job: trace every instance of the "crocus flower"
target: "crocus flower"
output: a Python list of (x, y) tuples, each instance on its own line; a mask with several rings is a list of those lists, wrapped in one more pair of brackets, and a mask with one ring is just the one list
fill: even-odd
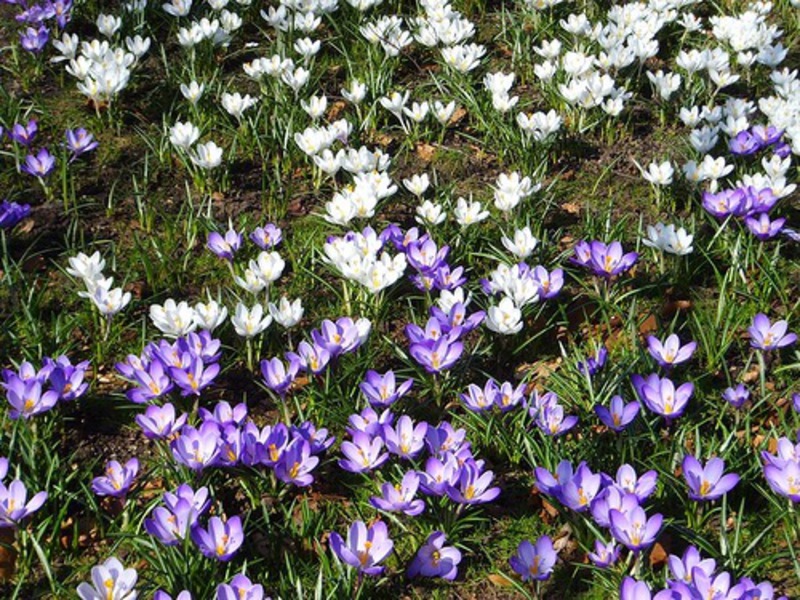
[(772, 350), (785, 347), (794, 344), (797, 339), (797, 335), (793, 333), (787, 333), (788, 325), (787, 320), (780, 320), (772, 324), (764, 313), (758, 313), (753, 319), (752, 325), (748, 329), (750, 336), (750, 344), (753, 348), (764, 351)]
[(137, 415), (136, 420), (145, 435), (148, 439), (165, 439), (172, 436), (183, 427), (187, 419), (187, 414), (183, 413), (176, 419), (175, 407), (171, 403), (167, 403), (160, 407), (153, 405), (147, 407), (144, 414)]
[(221, 584), (217, 587), (215, 600), (264, 600), (264, 595), (263, 585), (259, 584), (254, 584), (249, 578), (242, 574), (238, 574), (227, 584)]
[(749, 216), (745, 218), (745, 224), (749, 231), (760, 240), (765, 241), (771, 239), (780, 234), (786, 222), (786, 218), (781, 218), (771, 219), (767, 213), (761, 213), (757, 216)]
[(510, 566), (524, 581), (537, 580), (544, 580), (549, 578), (557, 559), (557, 555), (550, 537), (542, 535), (533, 545), (530, 541), (525, 540), (519, 544), (516, 554), (509, 559)]
[(412, 344), (409, 349), (411, 355), (428, 373), (437, 374), (452, 367), (462, 355), (464, 347), (462, 342), (452, 340), (447, 336), (443, 336), (431, 346), (426, 344), (418, 343)]
[(81, 155), (91, 151), (98, 147), (98, 142), (94, 139), (93, 135), (83, 128), (79, 128), (74, 130), (67, 130), (65, 134), (67, 142), (67, 148), (72, 154), (71, 162)]
[(610, 543), (606, 544), (599, 540), (595, 540), (593, 552), (588, 553), (588, 557), (593, 564), (600, 568), (607, 568), (613, 566), (619, 558), (619, 549), (613, 539)]
[(617, 487), (624, 493), (634, 494), (640, 503), (643, 502), (652, 495), (656, 488), (658, 477), (657, 472), (653, 470), (647, 471), (639, 477), (631, 465), (623, 464), (618, 468), (615, 479), (607, 482)]
[(660, 531), (664, 516), (658, 513), (648, 518), (643, 508), (637, 506), (626, 513), (621, 512), (615, 509), (610, 510), (609, 514), (611, 526), (610, 530), (615, 539), (637, 555), (642, 549), (649, 547), (653, 542)]
[(20, 44), (23, 49), (34, 54), (41, 52), (46, 45), (49, 39), (49, 29), (43, 25), (37, 28), (28, 27), (25, 31), (20, 32)]
[(609, 408), (599, 405), (594, 406), (594, 410), (600, 420), (608, 427), (612, 430), (618, 433), (626, 429), (639, 413), (640, 407), (639, 403), (633, 402), (626, 404), (620, 395), (612, 397)]
[(594, 376), (605, 364), (607, 359), (608, 353), (607, 349), (603, 346), (600, 346), (597, 350), (594, 356), (590, 356), (584, 361), (578, 361), (577, 366), (578, 370), (585, 375), (590, 376)]
[(692, 500), (701, 501), (718, 499), (738, 484), (740, 477), (735, 474), (729, 474), (723, 475), (725, 465), (723, 460), (715, 457), (709, 460), (704, 468), (693, 455), (687, 455), (682, 462), (683, 475), (689, 487), (689, 496)]
[(648, 336), (647, 341), (649, 354), (658, 362), (661, 367), (668, 368), (684, 362), (690, 359), (696, 348), (697, 343), (693, 341), (682, 346), (677, 335), (673, 334), (666, 338), (663, 343), (654, 336)]
[(30, 214), (31, 208), (29, 204), (21, 205), (15, 202), (8, 202), (7, 200), (3, 200), (0, 204), (0, 229), (9, 229), (13, 227)]
[(364, 381), (359, 384), (360, 390), (372, 407), (380, 409), (386, 408), (405, 395), (410, 389), (413, 383), (413, 379), (409, 379), (397, 386), (394, 372), (391, 370), (382, 375), (374, 370), (368, 370)]
[(205, 364), (201, 357), (193, 357), (189, 365), (184, 368), (174, 367), (169, 368), (170, 375), (175, 384), (181, 388), (181, 395), (185, 396), (192, 395), (200, 395), (201, 391), (213, 383), (214, 379), (218, 374), (220, 370), (219, 365), (215, 363), (211, 364)]
[(38, 123), (35, 119), (31, 119), (24, 125), (20, 123), (16, 123), (8, 130), (7, 134), (12, 141), (27, 147), (33, 142), (38, 132)]
[(55, 157), (45, 148), (41, 148), (36, 155), (31, 154), (27, 155), (24, 163), (21, 167), (22, 171), (32, 176), (43, 178), (50, 174), (55, 167)]
[(68, 357), (62, 355), (56, 359), (45, 358), (46, 368), (50, 368), (49, 380), (52, 390), (58, 394), (61, 401), (72, 401), (82, 396), (88, 389), (88, 383), (84, 381), (85, 375), (89, 365), (89, 361), (85, 361), (72, 365)]
[(198, 471), (213, 463), (220, 453), (221, 435), (217, 424), (209, 422), (203, 424), (197, 429), (188, 425), (183, 427), (176, 438), (170, 444), (173, 456), (177, 462)]
[(103, 563), (92, 568), (91, 572), (92, 578), (92, 583), (81, 583), (77, 589), (77, 593), (81, 600), (136, 600), (138, 594), (134, 589), (138, 578), (136, 570), (132, 568), (125, 569), (121, 562), (115, 557), (111, 557)]
[(800, 461), (796, 460), (779, 461), (771, 462), (764, 466), (764, 475), (771, 489), (778, 494), (790, 499), (793, 503), (800, 503)]
[(500, 487), (490, 487), (494, 477), (492, 470), (483, 472), (478, 463), (473, 460), (462, 464), (458, 479), (455, 483), (446, 485), (445, 492), (450, 499), (460, 504), (480, 504), (493, 501), (500, 493)]
[(739, 410), (750, 397), (750, 392), (744, 384), (739, 384), (734, 388), (726, 388), (722, 394), (722, 398), (732, 406)]
[(215, 406), (213, 412), (201, 407), (198, 410), (198, 414), (203, 421), (212, 421), (223, 427), (230, 425), (234, 425), (238, 427), (243, 425), (248, 413), (247, 405), (243, 402), (233, 407), (226, 401), (220, 401)]
[(294, 440), (288, 445), (278, 461), (275, 465), (274, 470), (276, 477), (285, 483), (292, 483), (300, 487), (304, 487), (309, 485), (315, 480), (311, 472), (319, 462), (319, 458), (311, 456), (310, 445), (306, 440), (299, 438)]
[(27, 419), (34, 415), (48, 411), (55, 406), (59, 398), (58, 393), (52, 390), (42, 392), (42, 382), (37, 379), (24, 380), (14, 375), (1, 385), (6, 389), (7, 400), (11, 406), (9, 413), (10, 419), (17, 419), (21, 417)]
[(754, 136), (747, 130), (743, 130), (729, 140), (729, 149), (733, 155), (748, 155), (753, 154), (762, 148), (762, 144), (760, 140)]
[(95, 478), (92, 482), (91, 486), (96, 495), (101, 496), (109, 496), (117, 498), (124, 498), (128, 492), (138, 472), (139, 466), (138, 458), (131, 458), (123, 467), (119, 462), (112, 460), (107, 463), (105, 470), (104, 475)]
[(645, 378), (639, 375), (632, 376), (632, 382), (641, 401), (646, 405), (649, 410), (670, 420), (682, 415), (694, 391), (694, 385), (689, 382), (683, 384), (676, 389), (672, 381), (667, 378), (659, 378), (657, 374), (652, 374)]
[(290, 431), (292, 436), (296, 439), (303, 439), (309, 443), (310, 451), (312, 455), (321, 454), (331, 447), (335, 441), (335, 436), (329, 436), (328, 428), (317, 428), (314, 424), (309, 421), (305, 421), (301, 425), (297, 426), (292, 425)]
[(244, 536), (240, 516), (234, 516), (225, 521), (215, 516), (210, 518), (206, 530), (197, 524), (191, 530), (191, 538), (198, 547), (203, 555), (209, 558), (214, 558), (222, 562), (230, 560), (239, 549), (244, 541)]
[(639, 498), (632, 493), (628, 493), (614, 485), (609, 485), (596, 495), (590, 506), (591, 514), (595, 523), (601, 527), (610, 528), (611, 524), (610, 513), (612, 509), (620, 512), (626, 514), (640, 505)]
[(300, 368), (316, 375), (321, 373), (330, 365), (331, 356), (327, 349), (316, 344), (310, 344), (303, 340), (298, 346), (298, 353), (290, 352), (286, 353), (287, 358), (299, 361)]
[(547, 435), (555, 437), (564, 434), (574, 427), (578, 422), (578, 417), (573, 415), (569, 416), (565, 416), (563, 406), (557, 404), (553, 406), (547, 406), (538, 413), (535, 421), (540, 430)]
[(382, 465), (389, 457), (388, 453), (382, 452), (383, 446), (383, 440), (379, 437), (372, 438), (364, 432), (357, 431), (352, 434), (352, 441), (346, 441), (342, 443), (341, 450), (345, 458), (340, 460), (338, 464), (342, 469), (356, 473), (360, 473), (374, 469)]
[(166, 546), (177, 545), (187, 536), (201, 514), (205, 512), (210, 504), (207, 488), (201, 487), (195, 492), (187, 484), (183, 484), (173, 493), (167, 491), (164, 495), (164, 506), (159, 506), (154, 509), (149, 518), (144, 521), (144, 529)]
[(370, 499), (370, 503), (377, 508), (389, 512), (401, 512), (409, 516), (415, 516), (421, 513), (425, 510), (425, 502), (421, 499), (415, 499), (416, 494), (420, 483), (420, 475), (414, 471), (408, 471), (403, 477), (402, 482), (396, 486), (389, 483), (384, 483), (381, 487), (382, 496), (374, 496)]
[(288, 369), (279, 358), (266, 359), (261, 361), (261, 370), (264, 381), (267, 387), (282, 397), (284, 397), (295, 378), (300, 368), (300, 363), (299, 359), (289, 356)]
[(583, 461), (579, 465), (572, 476), (568, 479), (560, 483), (560, 489), (559, 493), (556, 497), (566, 506), (578, 512), (582, 512), (588, 509), (601, 488), (602, 478), (599, 473), (593, 473)]
[(425, 441), (425, 437), (429, 426), (427, 422), (422, 422), (415, 425), (408, 415), (403, 415), (397, 422), (396, 428), (389, 425), (383, 426), (383, 437), (386, 447), (389, 452), (402, 458), (411, 459), (416, 457), (423, 448)]
[(243, 235), (231, 228), (225, 233), (224, 237), (216, 231), (209, 233), (207, 243), (207, 248), (217, 256), (229, 261), (233, 261), (234, 256), (241, 246), (243, 239)]
[[(623, 273), (628, 270), (637, 262), (639, 255), (635, 252), (623, 253), (622, 245), (619, 242), (615, 241), (607, 245), (599, 241), (592, 241), (589, 245), (590, 257), (587, 266), (593, 271), (595, 275), (606, 278), (610, 278)], [(576, 259), (580, 260), (580, 255), (576, 247)]]
[(263, 227), (256, 228), (249, 236), (252, 241), (261, 248), (265, 250), (271, 249), (278, 245), (282, 240), (282, 230), (275, 225), (270, 223)]
[(160, 397), (172, 390), (174, 386), (172, 380), (166, 372), (162, 362), (155, 359), (145, 368), (133, 370), (133, 376), (139, 386), (126, 392), (127, 398), (133, 402), (143, 404)]
[(0, 482), (0, 528), (12, 527), (16, 527), (20, 521), (41, 508), (48, 496), (47, 492), (42, 491), (36, 494), (27, 503), (27, 489), (22, 481), (15, 479), (7, 487)]
[(645, 582), (637, 581), (628, 575), (623, 581), (620, 590), (620, 600), (676, 600), (683, 597), (676, 592), (669, 590), (663, 590), (652, 596), (649, 588)]
[(153, 600), (194, 600), (190, 591), (184, 590), (177, 594), (174, 598), (168, 593), (161, 590), (157, 590), (153, 596)]
[(444, 533), (440, 531), (434, 531), (427, 539), (425, 543), (418, 551), (408, 568), (407, 573), (409, 577), (438, 577), (452, 581), (457, 577), (457, 569), (462, 557), (461, 552), (456, 548), (452, 546), (445, 547), (446, 538)]
[(670, 555), (668, 558), (668, 566), (675, 580), (690, 584), (692, 581), (692, 574), (695, 568), (699, 568), (709, 576), (713, 574), (716, 568), (716, 562), (712, 559), (702, 559), (699, 550), (694, 546), (688, 546), (681, 557)]
[(361, 521), (356, 521), (349, 528), (346, 541), (336, 532), (330, 533), (330, 546), (337, 558), (346, 564), (357, 569), (360, 574), (369, 575), (380, 575), (385, 567), (377, 565), (393, 551), (393, 541), (389, 538), (387, 528), (384, 522), (378, 521), (372, 524), (369, 528)]
[(460, 467), (457, 457), (452, 453), (448, 452), (441, 457), (431, 457), (426, 461), (425, 470), (418, 473), (420, 477), (420, 488), (425, 494), (440, 497), (446, 494), (447, 486), (456, 484), (460, 475)]

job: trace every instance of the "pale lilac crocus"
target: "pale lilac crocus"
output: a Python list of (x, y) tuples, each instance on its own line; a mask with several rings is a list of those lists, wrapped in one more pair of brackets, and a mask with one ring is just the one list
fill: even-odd
[(20, 167), (23, 172), (35, 177), (43, 178), (50, 174), (55, 167), (55, 157), (45, 148), (41, 148), (35, 155), (31, 154), (27, 155), (24, 164)]
[(631, 379), (641, 401), (654, 413), (671, 420), (682, 415), (686, 408), (694, 390), (694, 385), (689, 382), (683, 384), (676, 388), (673, 382), (667, 378), (659, 378), (657, 374), (652, 374), (645, 378), (639, 375), (633, 375)]
[(301, 438), (297, 438), (289, 444), (274, 467), (274, 471), (277, 478), (285, 483), (291, 483), (300, 487), (304, 487), (309, 485), (315, 480), (311, 472), (319, 462), (319, 458), (311, 455), (311, 448), (309, 443), (305, 440)]
[(500, 493), (500, 487), (490, 487), (494, 478), (493, 471), (483, 471), (477, 462), (469, 461), (462, 465), (458, 479), (455, 483), (446, 485), (445, 492), (450, 499), (460, 504), (480, 504), (493, 501)]
[(619, 596), (620, 600), (674, 600), (681, 597), (671, 590), (662, 590), (653, 596), (647, 584), (641, 581), (637, 581), (630, 576), (626, 576), (622, 583)]
[(217, 587), (215, 600), (263, 600), (265, 595), (262, 584), (254, 584), (248, 577), (243, 574), (238, 574), (231, 579), (230, 583), (222, 583)]
[(385, 522), (379, 521), (375, 522), (368, 528), (363, 521), (355, 521), (348, 530), (346, 541), (336, 532), (330, 533), (330, 546), (337, 558), (346, 564), (357, 569), (360, 574), (367, 575), (380, 575), (385, 568), (379, 564), (393, 551), (393, 542), (389, 537)]
[(740, 409), (750, 397), (750, 392), (744, 384), (739, 384), (734, 388), (726, 388), (722, 394), (722, 398), (732, 406), (733, 408)]
[(427, 422), (421, 422), (415, 425), (408, 415), (403, 415), (398, 420), (395, 428), (387, 424), (383, 428), (383, 437), (386, 447), (389, 452), (402, 458), (413, 459), (420, 453), (424, 446), (426, 434), (429, 426)]
[(207, 529), (197, 525), (191, 529), (191, 538), (198, 547), (203, 555), (209, 558), (214, 558), (222, 562), (230, 560), (240, 548), (244, 540), (244, 535), (240, 516), (234, 516), (225, 521), (215, 516), (209, 520)]
[(341, 450), (345, 458), (340, 460), (338, 464), (342, 469), (356, 473), (360, 473), (374, 469), (382, 465), (389, 457), (388, 453), (382, 451), (384, 445), (383, 440), (379, 437), (372, 438), (367, 434), (359, 431), (355, 431), (352, 436), (352, 441), (346, 441), (342, 443)]
[(81, 600), (133, 600), (137, 599), (137, 593), (134, 589), (138, 576), (134, 568), (126, 569), (116, 557), (111, 557), (103, 563), (92, 568), (91, 573), (92, 583), (82, 582), (77, 589), (77, 593)]
[(209, 233), (207, 241), (207, 248), (218, 257), (226, 260), (232, 262), (236, 253), (241, 247), (243, 239), (243, 235), (235, 230), (231, 227), (225, 232), (224, 236), (216, 231)]
[(647, 336), (648, 353), (657, 361), (659, 365), (665, 368), (669, 368), (689, 360), (697, 347), (697, 343), (693, 341), (681, 346), (680, 340), (677, 335), (671, 334), (662, 342), (654, 336)]
[(261, 361), (261, 370), (264, 381), (267, 387), (282, 397), (286, 395), (300, 368), (300, 363), (299, 359), (289, 356), (288, 367), (278, 358), (266, 359)]
[(619, 549), (615, 541), (612, 541), (606, 544), (599, 540), (595, 540), (593, 552), (588, 553), (588, 558), (596, 567), (603, 568), (609, 568), (615, 564), (619, 557)]
[(395, 374), (391, 370), (382, 375), (374, 370), (368, 370), (364, 381), (359, 384), (359, 388), (364, 396), (371, 405), (376, 408), (386, 408), (408, 393), (413, 383), (413, 379), (409, 379), (397, 385)]
[(152, 405), (147, 407), (144, 414), (137, 415), (135, 420), (142, 430), (145, 436), (149, 439), (166, 439), (172, 436), (180, 430), (185, 424), (188, 417), (185, 412), (176, 418), (176, 413), (175, 408), (171, 403), (167, 403), (162, 406), (158, 406)]
[(95, 478), (92, 482), (91, 487), (95, 494), (99, 496), (108, 496), (118, 498), (122, 498), (126, 496), (139, 470), (139, 463), (138, 459), (134, 457), (127, 461), (124, 466), (117, 461), (111, 459), (107, 464), (103, 475)]
[(711, 458), (704, 467), (693, 455), (687, 455), (682, 462), (683, 475), (689, 487), (689, 496), (692, 500), (701, 501), (708, 501), (718, 499), (738, 484), (740, 477), (736, 474), (724, 474), (725, 464), (723, 460), (717, 457)]
[(384, 483), (381, 487), (382, 496), (374, 496), (370, 499), (370, 503), (377, 508), (389, 512), (401, 512), (409, 516), (417, 516), (425, 510), (425, 504), (423, 500), (415, 498), (420, 482), (420, 475), (414, 471), (408, 471), (403, 477), (402, 482), (398, 485), (393, 485), (389, 483)]
[(648, 518), (643, 508), (636, 507), (625, 513), (612, 508), (609, 512), (609, 516), (611, 525), (610, 530), (615, 539), (636, 554), (653, 544), (661, 528), (664, 516), (658, 513)]
[(788, 346), (794, 344), (797, 340), (797, 335), (793, 333), (787, 333), (788, 325), (787, 320), (781, 320), (771, 323), (766, 315), (762, 313), (758, 313), (753, 319), (752, 325), (748, 329), (750, 336), (750, 345), (757, 350), (768, 351)]
[(36, 494), (27, 502), (27, 489), (25, 485), (22, 481), (15, 479), (7, 486), (0, 482), (0, 528), (9, 527), (16, 527), (21, 520), (40, 509), (46, 500), (48, 496), (47, 492), (43, 491)]

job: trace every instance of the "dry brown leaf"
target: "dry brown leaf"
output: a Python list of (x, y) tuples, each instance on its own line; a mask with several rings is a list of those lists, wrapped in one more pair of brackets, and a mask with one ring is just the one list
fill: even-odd
[(652, 548), (649, 558), (650, 566), (653, 567), (661, 567), (665, 565), (668, 558), (668, 554), (663, 546), (660, 542), (656, 542)]
[(500, 587), (513, 587), (513, 582), (509, 578), (503, 575), (497, 574), (491, 574), (486, 578), (492, 583)]
[(417, 155), (421, 160), (426, 162), (430, 162), (435, 154), (436, 150), (435, 146), (425, 143), (419, 143), (415, 149)]

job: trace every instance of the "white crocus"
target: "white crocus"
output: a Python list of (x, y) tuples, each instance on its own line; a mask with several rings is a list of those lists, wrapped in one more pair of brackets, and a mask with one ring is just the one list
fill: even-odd
[(443, 222), (446, 218), (446, 214), (441, 204), (426, 200), (421, 205), (416, 208), (416, 216), (415, 218), (418, 223), (430, 226), (437, 225)]
[(191, 10), (192, 4), (192, 0), (171, 0), (171, 2), (162, 5), (162, 9), (171, 16), (178, 17), (187, 16)]
[(205, 90), (205, 85), (193, 80), (188, 84), (180, 84), (180, 90), (184, 98), (192, 104), (196, 104), (202, 96)]
[(403, 180), (403, 184), (407, 190), (416, 196), (419, 197), (423, 196), (430, 184), (429, 176), (425, 173), (420, 175), (416, 174), (409, 178)]
[(228, 315), (228, 311), (226, 307), (211, 299), (208, 303), (204, 303), (200, 302), (194, 305), (194, 317), (196, 325), (201, 329), (211, 332), (226, 320)]
[(529, 256), (535, 249), (538, 244), (538, 240), (533, 236), (530, 228), (527, 226), (522, 229), (516, 230), (512, 239), (504, 235), (501, 239), (503, 246), (516, 257), (523, 260)]
[(198, 128), (190, 122), (182, 123), (183, 122), (178, 122), (170, 128), (169, 139), (170, 141), (175, 147), (187, 150), (200, 138), (200, 132)]
[(504, 297), (497, 306), (490, 307), (487, 312), (486, 325), (489, 329), (497, 333), (507, 335), (517, 334), (523, 328), (522, 315), (520, 309), (516, 307), (512, 300), (508, 297)]
[(649, 164), (647, 170), (642, 169), (640, 168), (643, 178), (653, 185), (660, 186), (667, 186), (672, 183), (674, 174), (674, 168), (668, 160), (661, 163), (653, 162)]
[(275, 322), (288, 329), (298, 324), (302, 318), (304, 311), (300, 297), (290, 302), (284, 295), (277, 305), (273, 303), (269, 303), (268, 308), (271, 315)]
[(195, 165), (203, 169), (213, 169), (220, 165), (222, 161), (222, 149), (212, 141), (203, 144), (197, 144), (194, 152), (190, 153), (190, 159)]
[(261, 304), (254, 305), (252, 309), (249, 309), (241, 302), (237, 304), (234, 315), (230, 318), (235, 330), (238, 335), (249, 339), (261, 333), (268, 328), (272, 321), (272, 316), (268, 314), (264, 315), (264, 310)]
[(255, 261), (250, 260), (249, 269), (251, 270), (268, 285), (280, 278), (285, 266), (285, 262), (277, 252), (273, 251), (269, 252), (261, 251)]
[(484, 220), (489, 216), (489, 212), (485, 210), (480, 202), (476, 201), (468, 201), (462, 197), (458, 197), (456, 206), (453, 212), (456, 222), (463, 227), (477, 223)]
[(165, 301), (164, 305), (151, 305), (149, 311), (150, 318), (154, 325), (163, 333), (168, 336), (175, 337), (181, 337), (195, 330), (197, 326), (194, 311), (185, 300), (177, 304), (174, 299), (170, 298)]
[(89, 257), (81, 251), (77, 256), (68, 258), (69, 266), (65, 271), (72, 276), (87, 281), (95, 281), (102, 277), (102, 273), (105, 266), (105, 261), (101, 256), (98, 250)]

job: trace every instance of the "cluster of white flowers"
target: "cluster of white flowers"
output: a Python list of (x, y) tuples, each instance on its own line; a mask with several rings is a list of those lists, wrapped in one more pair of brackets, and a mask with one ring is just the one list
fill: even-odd
[(684, 228), (676, 228), (674, 224), (666, 225), (662, 223), (658, 223), (654, 226), (648, 226), (647, 230), (648, 238), (641, 240), (645, 245), (671, 254), (680, 255), (685, 255), (690, 254), (693, 250), (693, 236), (687, 233)]
[(359, 283), (374, 294), (393, 284), (403, 276), (407, 266), (406, 256), (401, 252), (392, 257), (384, 248), (384, 244), (371, 227), (367, 227), (361, 232), (350, 232), (342, 237), (331, 237), (324, 245), (324, 261), (332, 266), (345, 278)]
[(178, 122), (170, 128), (169, 138), (171, 143), (176, 148), (187, 152), (189, 157), (193, 164), (203, 169), (212, 169), (218, 166), (222, 163), (222, 158), (223, 150), (212, 141), (195, 145), (200, 136), (200, 130), (193, 123), (188, 122)]
[(515, 107), (519, 100), (519, 96), (510, 96), (510, 91), (515, 79), (515, 73), (506, 74), (498, 71), (498, 73), (490, 73), (485, 76), (483, 81), (485, 88), (492, 94), (492, 102), (494, 109), (502, 113), (508, 112)]
[(541, 184), (533, 184), (532, 180), (528, 177), (523, 177), (517, 172), (513, 172), (509, 174), (501, 173), (496, 180), (494, 195), (494, 203), (495, 207), (504, 212), (508, 212), (514, 209), (518, 205), (520, 201), (541, 189)]
[(123, 291), (121, 287), (113, 287), (113, 277), (106, 278), (103, 273), (105, 262), (98, 251), (89, 256), (81, 252), (77, 256), (69, 258), (69, 267), (65, 270), (69, 275), (82, 280), (87, 290), (79, 292), (80, 297), (89, 298), (103, 315), (110, 317), (122, 310), (131, 301), (131, 293)]
[[(78, 80), (77, 89), (97, 106), (110, 102), (127, 87), (133, 69), (141, 58), (150, 48), (151, 40), (137, 35), (125, 38), (125, 47), (112, 45), (108, 40), (81, 41), (76, 34), (63, 33), (61, 39), (55, 39), (52, 44), (60, 54), (52, 58), (52, 62), (66, 62), (66, 71)], [(98, 31), (103, 35), (113, 40), (122, 23), (120, 17), (101, 14), (97, 20)]]
[(281, 276), (285, 267), (285, 262), (278, 252), (272, 251), (261, 251), (255, 260), (250, 260), (246, 269), (245, 268), (243, 277), (234, 276), (234, 281), (239, 287), (252, 294), (257, 294), (270, 287), (272, 283), (278, 280)]

